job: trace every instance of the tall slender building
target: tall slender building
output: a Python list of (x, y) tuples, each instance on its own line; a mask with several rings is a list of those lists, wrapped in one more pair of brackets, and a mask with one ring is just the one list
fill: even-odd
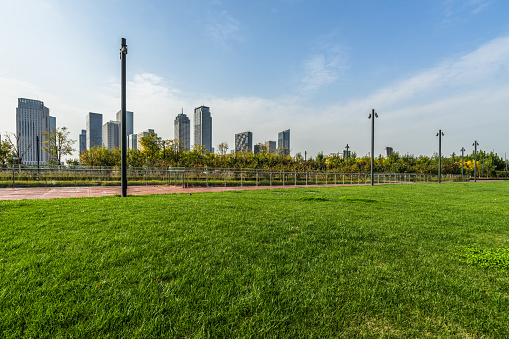
[(183, 112), (177, 115), (174, 121), (174, 139), (182, 141), (183, 148), (190, 151), (190, 119)]
[(103, 147), (103, 142), (102, 138), (103, 134), (102, 127), (103, 129), (103, 122), (102, 124), (103, 119), (102, 114), (89, 112), (86, 119), (86, 147), (89, 151), (93, 147)]
[(278, 148), (281, 153), (282, 154), (289, 155), (290, 153), (290, 129), (289, 129), (278, 133)]
[(213, 152), (212, 143), (212, 120), (209, 107), (201, 106), (194, 109), (194, 144), (199, 145), (203, 145), (205, 149), (209, 152)]
[[(128, 136), (131, 134), (133, 134), (133, 112), (131, 111), (126, 111), (126, 135)], [(118, 111), (116, 114), (116, 121), (121, 122), (121, 111)]]
[(121, 127), (121, 123), (117, 121), (109, 121), (103, 125), (103, 146), (107, 148), (112, 150), (116, 148), (120, 148)]
[[(45, 107), (42, 101), (23, 98), (18, 98), (18, 106), (16, 109), (16, 132), (19, 138), (19, 147), (22, 158), (22, 164), (37, 165), (37, 149), (39, 149), (39, 164), (45, 164), (49, 159), (49, 155), (47, 151), (43, 151), (43, 142), (47, 140), (43, 133), (50, 133), (53, 121), (56, 129), (56, 118), (49, 116), (49, 108)], [(37, 136), (39, 140), (39, 147), (37, 147), (36, 142)]]
[(87, 149), (86, 146), (86, 134), (87, 134), (85, 129), (83, 129), (82, 128), (81, 133), (79, 136), (79, 155), (80, 155)]

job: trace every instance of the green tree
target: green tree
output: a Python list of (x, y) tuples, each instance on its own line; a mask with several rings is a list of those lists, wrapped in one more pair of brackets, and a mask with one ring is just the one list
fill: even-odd
[(142, 153), (145, 157), (148, 165), (152, 166), (156, 165), (159, 159), (159, 155), (162, 148), (162, 142), (161, 138), (157, 136), (154, 132), (150, 132), (150, 134), (146, 136), (142, 137), (140, 143), (142, 147)]
[(74, 150), (73, 145), (76, 141), (69, 138), (69, 132), (65, 126), (49, 132), (43, 132), (42, 134), (45, 139), (42, 143), (46, 145), (41, 148), (49, 153), (50, 159), (47, 163), (61, 165), (62, 163), (62, 156), (70, 155)]
[(5, 165), (8, 160), (8, 159), (12, 158), (11, 155), (12, 146), (11, 145), (8, 141), (9, 140), (4, 140), (0, 142), (0, 163), (1, 161), (2, 165)]

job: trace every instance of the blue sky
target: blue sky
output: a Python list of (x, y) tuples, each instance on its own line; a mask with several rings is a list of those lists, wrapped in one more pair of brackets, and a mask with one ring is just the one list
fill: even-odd
[(120, 39), (125, 36), (129, 48), (127, 108), (134, 111), (134, 132), (152, 128), (165, 139), (173, 139), (173, 119), (182, 110), (191, 117), (194, 108), (203, 104), (210, 107), (213, 118), (213, 146), (225, 141), (233, 148), (235, 133), (252, 130), (255, 143), (276, 139), (279, 131), (290, 128), (292, 154), (306, 151), (313, 156), (322, 151), (326, 154), (341, 151), (347, 143), (361, 156), (370, 151), (370, 122), (367, 118), (373, 108), (377, 110), (375, 154), (381, 154), (387, 145), (402, 153), (431, 155), (438, 150), (437, 131), (443, 129), (442, 147), (445, 154), (458, 153), (462, 146), (470, 152), (472, 142), (477, 139), (482, 149), (509, 152), (506, 134), (508, 122), (509, 92), (509, 2), (504, 0), (351, 1), (307, 0), (258, 0), (116, 1), (0, 0), (0, 107), (2, 114), (0, 132), (14, 132), (18, 96), (42, 100), (56, 117), (58, 127), (67, 126), (76, 140), (89, 111), (103, 113), (104, 121), (113, 120), (120, 105)]

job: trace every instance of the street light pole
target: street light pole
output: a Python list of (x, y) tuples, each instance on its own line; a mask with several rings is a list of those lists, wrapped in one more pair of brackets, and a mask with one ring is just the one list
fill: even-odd
[(475, 140), (474, 144), (473, 142), (474, 150), (474, 182), (476, 182), (476, 178), (477, 164), (476, 158), (477, 152), (477, 146), (479, 145), (477, 141)]
[(371, 142), (371, 186), (374, 186), (374, 121), (378, 116), (378, 115), (373, 108), (372, 111), (372, 112), (368, 117), (368, 119), (372, 119)]
[(460, 151), (462, 152), (462, 177), (464, 174), (464, 152), (465, 150), (463, 146)]
[(348, 168), (348, 164), (349, 148), (350, 148), (348, 144), (345, 146), (346, 150), (346, 165)]
[(121, 67), (121, 185), (122, 197), (127, 197), (127, 176), (126, 165), (127, 161), (126, 149), (127, 145), (126, 134), (126, 92), (126, 57), (128, 52), (125, 38), (121, 38), (121, 47), (120, 51)]
[(444, 134), (440, 129), (439, 132), (435, 135), (439, 137), (439, 156), (438, 173), (438, 183), (441, 183), (441, 160), (442, 162), (441, 155), (441, 136), (444, 136)]
[(455, 160), (455, 152), (453, 152), (452, 155), (452, 163), (454, 166)]

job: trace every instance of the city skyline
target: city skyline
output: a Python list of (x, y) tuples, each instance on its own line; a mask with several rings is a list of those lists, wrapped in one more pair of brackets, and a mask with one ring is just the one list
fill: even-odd
[[(339, 152), (347, 142), (357, 154), (368, 154), (370, 150), (370, 125), (367, 116), (373, 108), (379, 113), (375, 134), (375, 154), (383, 154), (387, 144), (402, 153), (430, 155), (437, 151), (436, 129), (446, 131), (442, 146), (444, 154), (458, 153), (462, 146), (469, 150), (473, 139), (478, 140), (481, 148), (502, 154), (506, 152), (505, 129), (509, 119), (505, 111), (509, 103), (509, 27), (505, 15), (509, 10), (509, 3), (502, 1), (420, 1), (404, 3), (398, 1), (341, 3), (326, 0), (317, 4), (307, 0), (242, 3), (230, 1), (196, 1), (181, 3), (158, 3), (150, 0), (145, 4), (128, 3), (119, 10), (110, 4), (97, 1), (78, 1), (70, 3), (56, 0), (21, 1), (3, 3), (0, 25), (6, 33), (0, 37), (4, 53), (0, 53), (0, 108), (3, 112), (1, 133), (16, 131), (14, 113), (17, 98), (24, 97), (44, 101), (58, 119), (59, 126), (66, 126), (75, 140), (83, 128), (82, 120), (75, 118), (90, 112), (117, 112), (120, 107), (120, 64), (118, 56), (121, 37), (126, 37), (129, 48), (127, 59), (127, 110), (138, 112), (134, 122), (138, 132), (158, 125), (158, 134), (164, 139), (172, 139), (173, 112), (202, 103), (212, 108), (214, 114), (213, 147), (224, 141), (234, 146), (234, 131), (252, 130), (256, 141), (272, 139), (274, 127), (292, 129), (291, 154), (307, 152), (310, 156)], [(130, 25), (116, 25), (120, 14)], [(33, 49), (46, 51), (33, 59)], [(195, 46), (202, 48), (207, 53), (195, 53)]]

